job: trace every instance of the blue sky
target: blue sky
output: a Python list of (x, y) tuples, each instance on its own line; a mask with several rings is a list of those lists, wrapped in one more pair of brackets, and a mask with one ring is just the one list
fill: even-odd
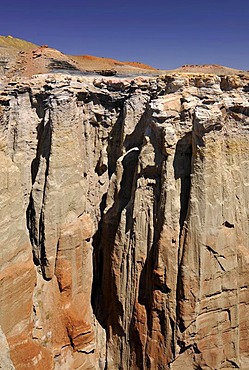
[(1, 5), (1, 13), (0, 34), (22, 38), (41, 45), (46, 44), (68, 54), (82, 55), (87, 54), (105, 57), (111, 57), (121, 60), (140, 61), (164, 69), (170, 69), (186, 64), (219, 64), (241, 69), (249, 70), (249, 0), (209, 0), (203, 1), (191, 0), (187, 1), (179, 0), (172, 1), (164, 0), (128, 0), (124, 1), (104, 0), (49, 0), (4, 0)]

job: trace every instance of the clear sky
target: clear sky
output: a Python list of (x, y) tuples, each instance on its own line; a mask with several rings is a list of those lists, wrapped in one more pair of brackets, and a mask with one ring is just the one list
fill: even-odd
[(10, 35), (28, 40), (40, 45), (46, 44), (68, 54), (82, 55), (87, 54), (104, 57), (110, 57), (124, 61), (140, 61), (164, 69), (170, 69), (186, 64), (219, 64), (241, 69), (249, 70), (249, 0), (150, 0), (67, 0), (0, 0), (0, 35)]

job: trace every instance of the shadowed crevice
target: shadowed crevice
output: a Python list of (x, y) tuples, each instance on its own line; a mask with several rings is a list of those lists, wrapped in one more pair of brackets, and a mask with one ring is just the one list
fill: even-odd
[[(136, 172), (139, 151), (132, 151), (125, 156), (122, 161), (123, 173), (119, 192), (112, 207), (104, 214), (104, 210), (106, 201), (106, 194), (102, 199), (100, 207), (102, 216), (99, 225), (98, 229), (93, 239), (93, 245), (94, 249), (93, 256), (93, 269), (94, 273), (92, 291), (92, 307), (97, 319), (106, 330), (110, 324), (112, 328), (112, 332), (120, 336), (124, 335), (123, 329), (119, 323), (119, 317), (123, 317), (124, 314), (122, 304), (119, 302), (113, 268), (113, 254), (116, 236), (122, 211), (129, 203), (133, 196), (132, 191), (134, 190), (133, 183)], [(109, 335), (107, 330), (107, 336)]]
[(184, 222), (186, 219), (188, 210), (190, 194), (191, 179), (190, 174), (191, 176), (192, 162), (192, 132), (188, 132), (183, 138), (179, 140), (176, 146), (176, 150), (174, 159), (173, 163), (175, 180), (180, 179), (181, 186), (180, 201), (180, 215), (179, 219), (180, 231), (180, 235), (183, 228)]
[[(51, 147), (52, 130), (51, 125), (50, 114), (45, 122), (45, 106), (43, 112), (43, 118), (37, 129), (37, 138), (38, 140), (36, 156), (32, 162), (31, 166), (32, 190), (31, 190), (29, 203), (26, 212), (26, 222), (32, 247), (33, 259), (35, 266), (40, 264), (44, 279), (46, 279), (45, 268), (47, 261), (45, 248), (44, 211), (43, 207), (45, 200), (47, 183), (47, 179), (49, 172), (49, 162)], [(42, 192), (41, 196), (42, 198), (40, 208), (35, 203), (33, 192)], [(45, 160), (45, 169), (44, 174), (39, 173), (41, 163), (42, 160)], [(43, 187), (39, 190), (40, 182), (43, 182)], [(35, 186), (37, 181), (38, 181), (37, 189)], [(37, 179), (38, 173), (39, 175), (39, 179)], [(41, 109), (40, 105), (38, 109)]]
[(174, 160), (173, 162), (174, 170), (174, 175), (176, 180), (180, 179), (180, 206), (179, 223), (180, 229), (179, 238), (178, 261), (178, 273), (177, 277), (176, 298), (177, 305), (176, 306), (176, 321), (180, 332), (184, 332), (186, 328), (183, 320), (182, 319), (180, 306), (183, 299), (184, 299), (183, 285), (182, 278), (183, 280), (182, 271), (182, 260), (184, 253), (183, 249), (186, 242), (187, 234), (187, 227), (186, 222), (188, 214), (190, 197), (191, 183), (192, 161), (192, 132), (188, 132), (184, 137), (177, 142)]

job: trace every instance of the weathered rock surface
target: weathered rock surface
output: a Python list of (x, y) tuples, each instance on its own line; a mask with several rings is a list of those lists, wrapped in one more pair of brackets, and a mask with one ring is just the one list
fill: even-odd
[(5, 370), (13, 370), (14, 368), (13, 364), (10, 358), (9, 350), (9, 346), (5, 336), (1, 328), (0, 329), (0, 369)]
[(1, 368), (17, 369), (154, 369), (249, 369), (249, 275), (249, 150), (249, 78), (244, 76), (191, 75), (180, 74), (156, 78), (81, 78), (58, 75), (37, 76), (30, 80), (17, 80), (1, 86), (0, 99), (0, 300), (0, 325), (4, 334), (0, 344), (3, 348)]

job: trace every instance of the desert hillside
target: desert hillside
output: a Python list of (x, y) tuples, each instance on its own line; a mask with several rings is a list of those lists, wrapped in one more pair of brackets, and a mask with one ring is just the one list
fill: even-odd
[(9, 36), (0, 36), (0, 76), (10, 78), (16, 76), (31, 77), (32, 75), (48, 73), (67, 73), (72, 75), (93, 74), (98, 74), (106, 76), (113, 76), (118, 75), (122, 76), (129, 75), (159, 75), (176, 73), (199, 74), (214, 74), (221, 75), (248, 74), (248, 72), (235, 69), (223, 66), (215, 65), (187, 65), (171, 70), (160, 70), (154, 67), (142, 63), (138, 61), (119, 61), (114, 59), (87, 55), (67, 55), (57, 50), (46, 45), (39, 46), (27, 41)]
[(62, 72), (72, 74), (93, 73), (106, 75), (127, 74), (155, 74), (157, 69), (142, 63), (136, 62), (123, 62), (112, 59), (85, 55), (79, 56), (66, 55), (55, 49), (51, 48), (46, 45), (38, 46), (29, 42), (10, 36), (0, 36), (0, 75), (3, 74), (8, 77), (18, 76), (29, 77), (36, 74), (41, 74), (55, 72)]

